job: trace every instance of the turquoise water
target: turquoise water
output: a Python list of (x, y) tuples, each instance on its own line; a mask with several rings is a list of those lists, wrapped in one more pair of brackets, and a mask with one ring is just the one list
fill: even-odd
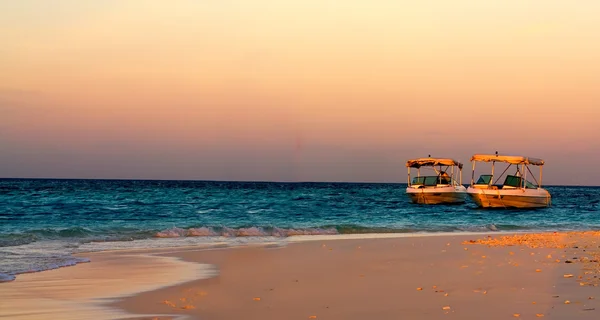
[(86, 259), (71, 257), (72, 253), (102, 250), (197, 244), (237, 244), (266, 241), (281, 241), (291, 235), (309, 235), (363, 233), (457, 232), (473, 231), (484, 232), (541, 230), (577, 230), (600, 229), (600, 187), (579, 187), (551, 186), (547, 188), (552, 194), (552, 207), (534, 210), (492, 210), (478, 209), (471, 201), (464, 205), (432, 206), (410, 204), (405, 193), (406, 184), (231, 182), (181, 181), (75, 180), (36, 180), (2, 179), (0, 183), (0, 281), (13, 279), (19, 273), (40, 271), (87, 261)]

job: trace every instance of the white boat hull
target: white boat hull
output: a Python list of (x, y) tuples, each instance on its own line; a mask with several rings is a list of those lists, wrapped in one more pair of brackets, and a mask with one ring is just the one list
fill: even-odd
[(469, 187), (467, 189), (467, 193), (470, 197), (479, 207), (486, 208), (538, 208), (549, 207), (551, 204), (551, 196), (547, 190), (541, 188), (539, 189), (522, 189), (518, 188), (514, 189), (484, 189)]
[(466, 202), (466, 188), (463, 186), (442, 186), (444, 187), (422, 188), (408, 187), (406, 191), (412, 203), (423, 204), (454, 204)]

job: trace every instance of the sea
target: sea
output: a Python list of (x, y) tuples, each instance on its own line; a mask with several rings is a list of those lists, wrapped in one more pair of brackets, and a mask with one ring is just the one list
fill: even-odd
[(546, 186), (552, 196), (552, 207), (532, 210), (501, 210), (479, 209), (470, 201), (461, 205), (420, 205), (411, 203), (405, 193), (406, 183), (309, 183), (186, 181), (23, 179), (0, 179), (0, 282), (13, 280), (21, 273), (37, 272), (89, 262), (84, 253), (96, 251), (204, 245), (235, 246), (256, 243), (284, 243), (295, 236), (308, 236), (397, 233), (416, 234), (447, 233), (456, 234), (477, 232), (492, 233), (505, 232), (586, 230), (600, 229), (600, 187)]

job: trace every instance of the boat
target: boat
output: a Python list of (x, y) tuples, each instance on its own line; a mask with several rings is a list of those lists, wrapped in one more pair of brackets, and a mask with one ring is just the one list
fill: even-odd
[[(462, 184), (462, 170), (463, 164), (453, 159), (445, 158), (433, 158), (430, 156), (427, 158), (420, 158), (406, 161), (406, 166), (408, 169), (408, 185), (406, 189), (406, 193), (412, 202), (418, 204), (456, 204), (466, 202), (466, 189)], [(421, 175), (421, 168), (429, 169), (432, 174), (428, 175)], [(411, 169), (416, 169), (418, 175), (411, 180)], [(454, 177), (457, 173), (459, 177), (458, 183)]]
[[(473, 170), (470, 186), (467, 189), (467, 193), (470, 197), (479, 207), (486, 208), (538, 208), (549, 207), (551, 204), (551, 194), (545, 189), (541, 187), (542, 177), (542, 168), (544, 164), (544, 160), (536, 158), (521, 156), (499, 155), (497, 151), (495, 154), (474, 154), (471, 159)], [(491, 162), (491, 174), (482, 174), (476, 181), (474, 181), (476, 162)], [(503, 172), (496, 177), (495, 172), (496, 163), (501, 163), (507, 165)], [(538, 181), (529, 166), (537, 166), (540, 168)], [(534, 183), (527, 180), (530, 176)], [(514, 174), (505, 174), (508, 172), (514, 172)], [(512, 167), (516, 171), (509, 171)], [(502, 184), (498, 183), (504, 178)]]

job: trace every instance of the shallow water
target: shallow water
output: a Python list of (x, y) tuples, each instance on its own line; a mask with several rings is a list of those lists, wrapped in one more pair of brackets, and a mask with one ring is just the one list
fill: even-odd
[(0, 183), (0, 281), (11, 280), (18, 273), (40, 271), (87, 261), (86, 259), (73, 257), (72, 253), (103, 250), (207, 244), (239, 245), (248, 243), (282, 241), (292, 235), (321, 235), (375, 233), (450, 232), (487, 232), (543, 230), (587, 230), (600, 228), (600, 187), (575, 187), (555, 186), (547, 187), (553, 196), (552, 207), (535, 210), (492, 210), (478, 209), (471, 201), (463, 205), (433, 206), (411, 204), (405, 194), (406, 184), (227, 182), (183, 181), (83, 180), (38, 180), (2, 179)]

